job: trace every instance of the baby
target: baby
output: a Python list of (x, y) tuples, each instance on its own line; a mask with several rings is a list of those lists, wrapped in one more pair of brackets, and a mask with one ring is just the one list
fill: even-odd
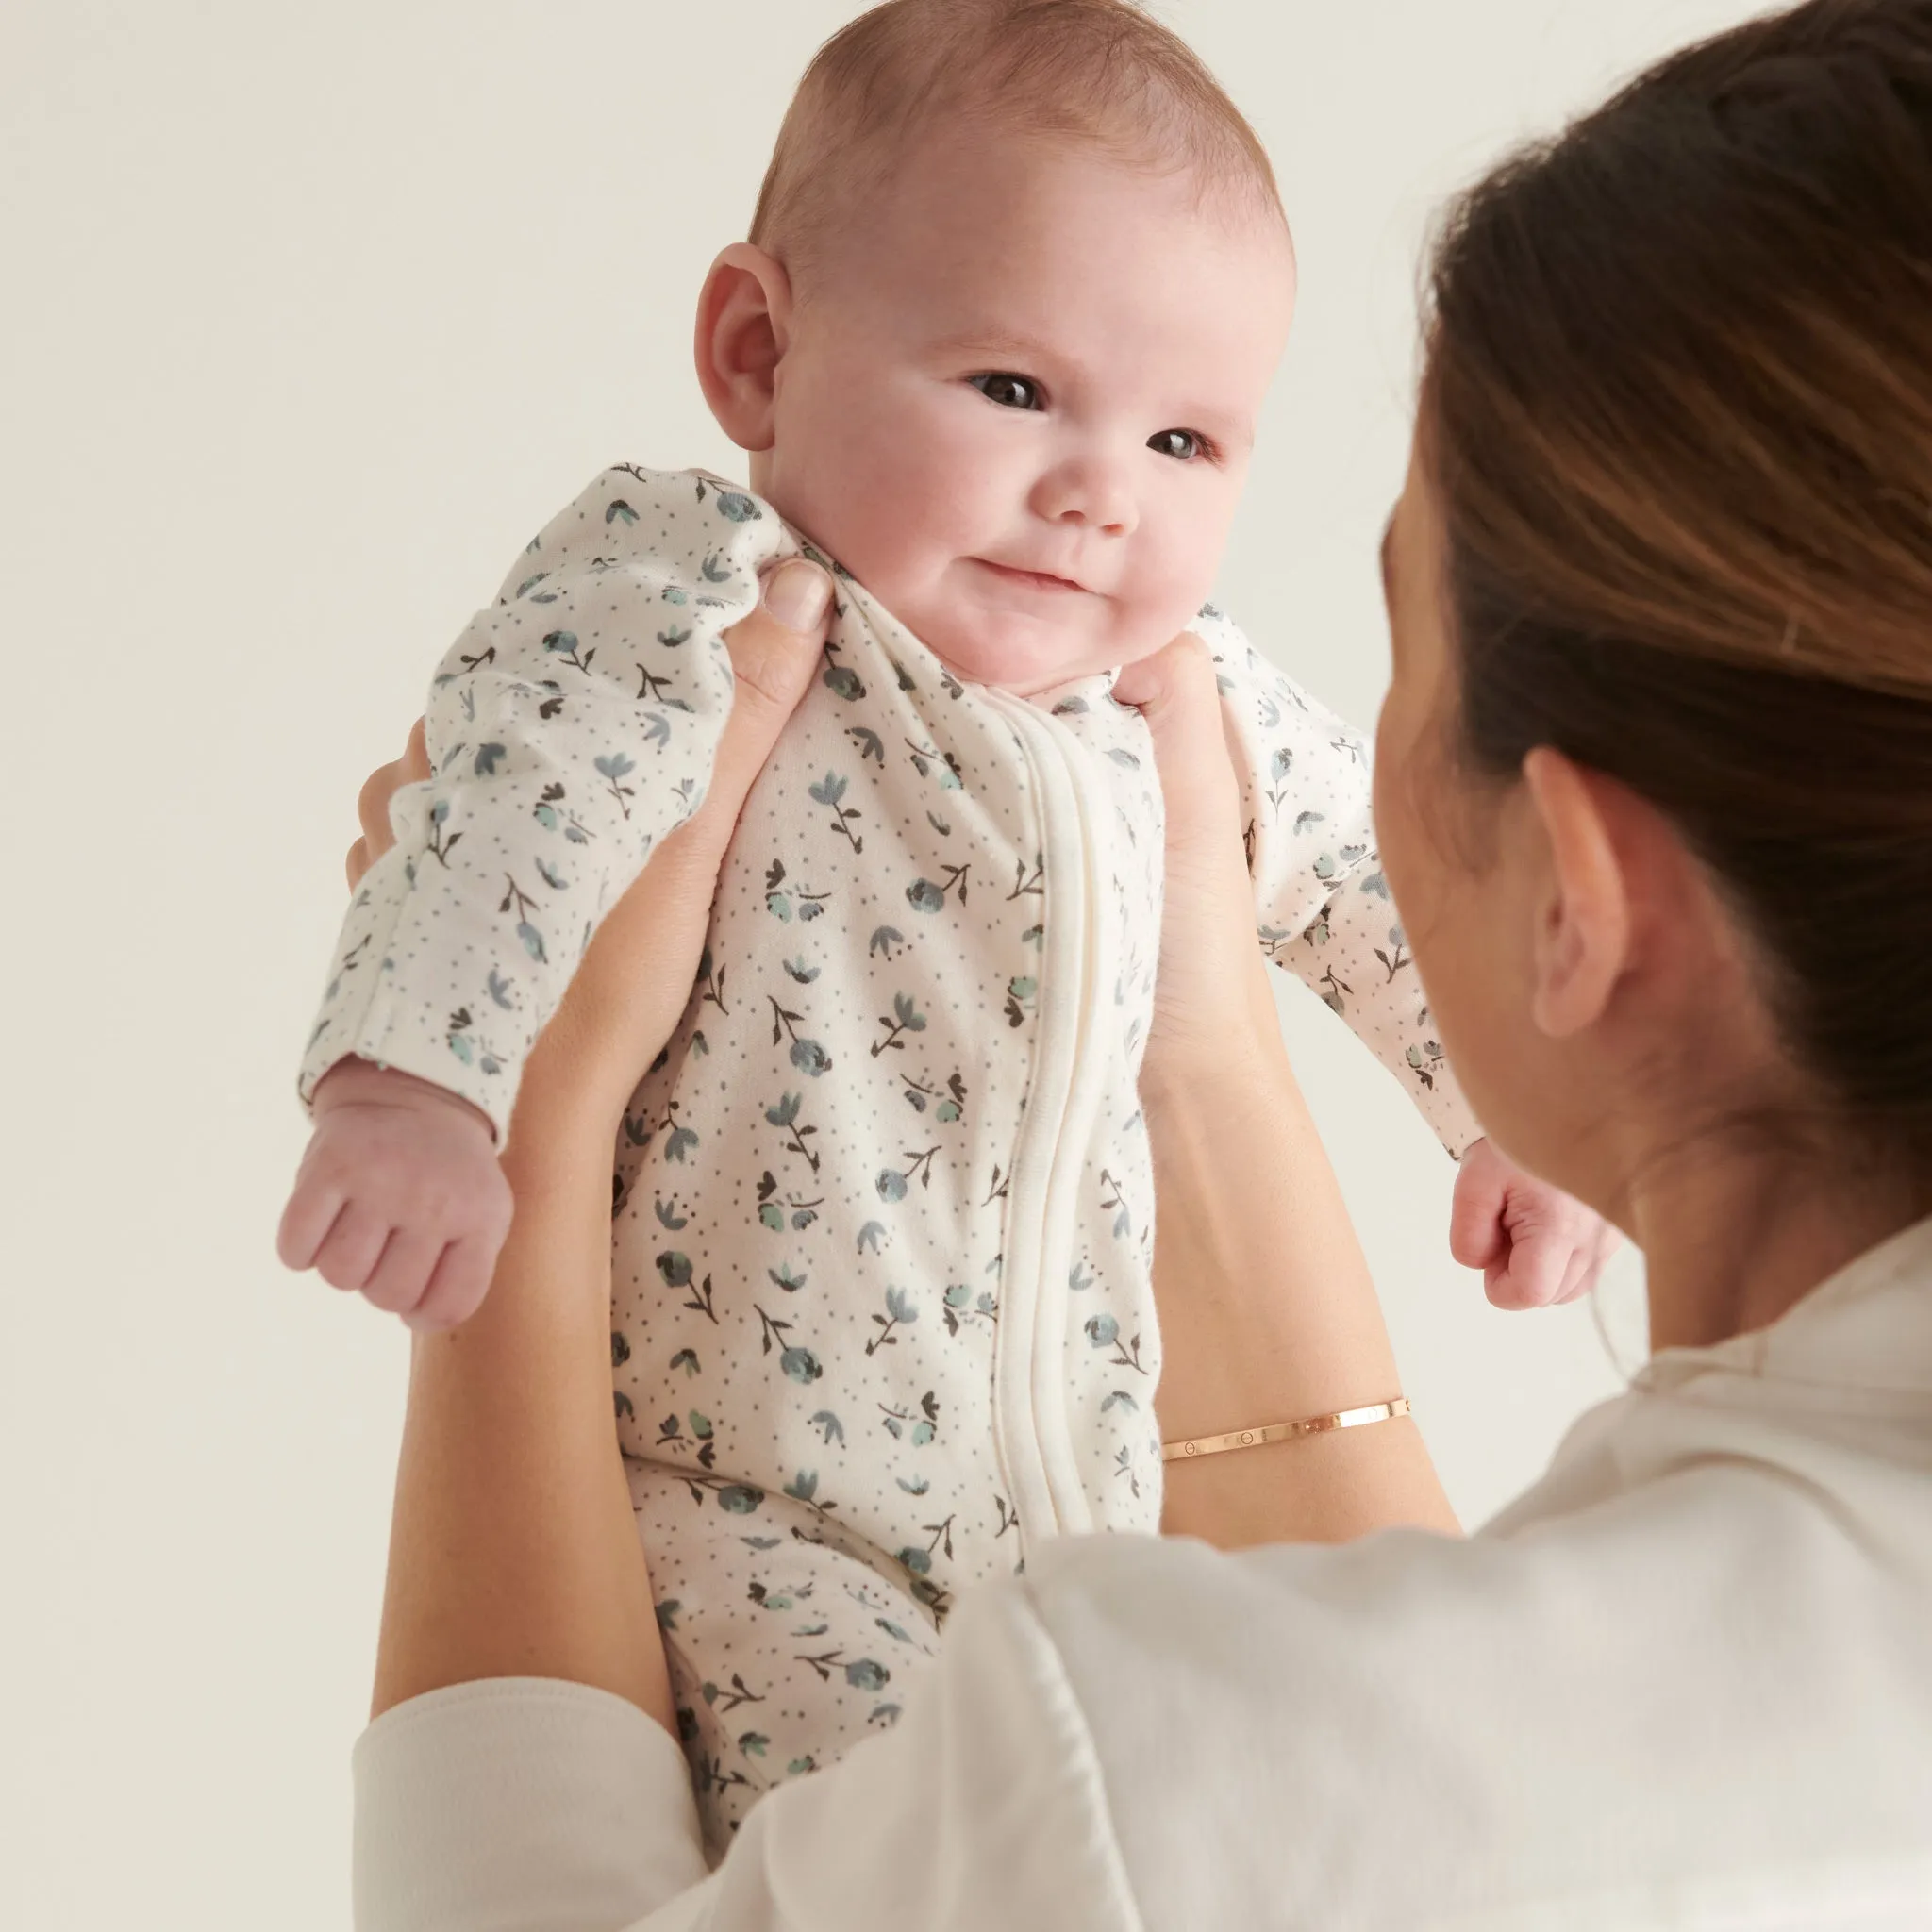
[(1294, 300), (1294, 260), (1267, 160), (1238, 111), (1174, 36), (1115, 0), (893, 0), (843, 29), (816, 58), (785, 121), (748, 242), (720, 255), (698, 303), (697, 371), (717, 421), (750, 456), (751, 493), (699, 473), (611, 469), (545, 528), (441, 664), (426, 714), (433, 780), (397, 796), (398, 842), (356, 895), (302, 1075), (317, 1124), (284, 1224), (284, 1257), (398, 1307), (458, 1320), (480, 1299), (508, 1211), (496, 1160), (524, 1058), (601, 916), (701, 797), (733, 687), (721, 635), (757, 602), (760, 570), (801, 552), (833, 562), (841, 591), (824, 673), (755, 786), (727, 856), (689, 1011), (631, 1106), (617, 1154), (612, 1343), (618, 1421), (708, 1837), (715, 1853), (760, 1790), (887, 1724), (957, 1590), (1016, 1570), (1041, 1540), (1087, 1529), (1157, 1530), (1161, 1504), (1149, 1155), (1136, 1095), (1160, 931), (1162, 811), (1147, 729), (1110, 695), (1111, 673), (1193, 627), (1211, 644), (1241, 762), (1262, 946), (1319, 991), (1405, 1083), (1454, 1154), (1474, 1136), (1441, 1060), (1372, 847), (1364, 745), (1206, 607)]

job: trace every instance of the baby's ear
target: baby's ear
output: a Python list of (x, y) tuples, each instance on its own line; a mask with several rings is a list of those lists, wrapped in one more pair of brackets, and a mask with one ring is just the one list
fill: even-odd
[(694, 337), (694, 358), (700, 384), (716, 421), (737, 445), (754, 453), (773, 446), (775, 372), (788, 343), (791, 300), (789, 277), (783, 266), (762, 249), (741, 242), (726, 247), (715, 259), (699, 296)]

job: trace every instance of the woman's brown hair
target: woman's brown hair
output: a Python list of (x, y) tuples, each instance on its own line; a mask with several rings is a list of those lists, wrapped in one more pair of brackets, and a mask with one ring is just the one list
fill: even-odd
[(1529, 750), (1546, 744), (1628, 785), (1670, 817), (1716, 878), (1767, 964), (1767, 995), (1790, 1049), (1857, 1140), (1932, 1173), (1932, 0), (1814, 0), (1674, 55), (1553, 142), (1513, 158), (1452, 209), (1433, 266), (1423, 447), (1447, 522), (1449, 591), (1460, 661), (1459, 753), (1479, 772), (1513, 777)]

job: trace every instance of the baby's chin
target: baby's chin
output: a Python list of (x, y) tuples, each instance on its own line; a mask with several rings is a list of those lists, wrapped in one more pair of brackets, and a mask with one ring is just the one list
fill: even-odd
[(1167, 611), (1150, 609), (1142, 599), (1131, 601), (1079, 590), (1045, 591), (997, 577), (972, 558), (935, 567), (929, 558), (917, 558), (911, 565), (890, 554), (867, 555), (864, 544), (828, 545), (874, 601), (907, 629), (959, 680), (1027, 698), (1124, 666), (1158, 650), (1179, 627)]
[(1106, 672), (1148, 653), (1146, 645), (1120, 635), (1113, 624), (1058, 624), (1005, 611), (962, 612), (956, 601), (943, 611), (934, 610), (923, 623), (918, 615), (895, 609), (894, 613), (958, 679), (1026, 698)]

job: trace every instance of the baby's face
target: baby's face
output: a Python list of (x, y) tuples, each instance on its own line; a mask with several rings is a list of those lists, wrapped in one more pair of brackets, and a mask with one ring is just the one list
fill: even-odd
[(753, 486), (831, 554), (959, 675), (1024, 694), (1149, 655), (1186, 626), (1210, 591), (1247, 468), (1262, 399), (1285, 342), (1295, 292), (1291, 250), (1278, 222), (1198, 195), (1195, 184), (996, 135), (952, 131), (912, 158), (891, 194), (826, 248), (794, 308), (777, 370), (773, 447), (754, 457)]

